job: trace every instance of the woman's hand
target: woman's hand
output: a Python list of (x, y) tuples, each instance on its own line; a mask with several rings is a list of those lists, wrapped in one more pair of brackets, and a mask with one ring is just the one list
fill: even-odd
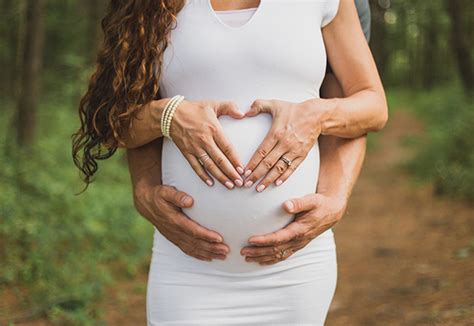
[[(256, 190), (260, 192), (267, 188), (273, 181), (278, 186), (288, 179), (288, 178), (304, 159), (316, 142), (321, 132), (321, 120), (327, 106), (326, 100), (320, 98), (318, 103), (313, 101), (311, 104), (307, 101), (299, 103), (293, 103), (280, 100), (266, 100), (258, 99), (253, 102), (250, 109), (244, 116), (251, 117), (261, 113), (270, 113), (273, 118), (273, 123), (271, 128), (263, 141), (247, 164), (245, 170), (245, 187), (250, 187), (262, 177), (265, 176), (256, 186)], [(289, 160), (290, 164), (285, 163), (282, 157)]]
[(247, 246), (241, 249), (241, 255), (246, 256), (246, 262), (257, 262), (261, 265), (270, 265), (285, 260), (294, 253), (304, 247), (315, 238), (334, 225), (342, 218), (347, 206), (347, 198), (340, 196), (329, 196), (318, 193), (305, 196), (301, 198), (289, 200), (283, 204), (283, 208), (289, 213), (296, 214), (295, 220), (282, 229), (272, 233), (250, 237), (248, 241), (253, 246)]
[(230, 248), (224, 243), (221, 235), (202, 226), (183, 214), (181, 209), (191, 207), (193, 203), (193, 199), (185, 193), (177, 190), (176, 187), (160, 185), (153, 186), (142, 182), (134, 186), (134, 200), (137, 210), (157, 228), (161, 234), (178, 247), (186, 254), (193, 257), (202, 260), (209, 261), (216, 259), (224, 260)]
[(229, 101), (201, 101), (195, 102), (183, 101), (177, 109), (172, 120), (170, 130), (170, 136), (200, 178), (210, 186), (213, 186), (213, 180), (208, 172), (228, 188), (231, 189), (236, 185), (240, 187), (244, 184), (240, 174), (243, 174), (243, 165), (238, 157), (237, 153), (233, 146), (225, 136), (218, 120), (219, 115), (228, 115), (236, 119), (242, 119), (245, 115), (239, 111), (234, 103)]

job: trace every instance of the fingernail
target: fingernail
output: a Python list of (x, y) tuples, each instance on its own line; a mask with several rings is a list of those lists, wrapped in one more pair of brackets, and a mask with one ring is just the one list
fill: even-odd
[(223, 238), (222, 237), (218, 237), (217, 239), (216, 237), (216, 242), (220, 242), (218, 243), (223, 242)]
[(210, 180), (206, 180), (206, 183), (210, 186), (214, 185), (212, 184), (214, 183)]
[(239, 187), (241, 187), (243, 185), (243, 181), (239, 179), (237, 179), (233, 182)]
[(189, 205), (190, 203), (191, 198), (187, 196), (184, 196), (181, 201), (182, 205), (185, 206)]
[(294, 209), (294, 204), (290, 201), (286, 201), (285, 204), (288, 210), (291, 211)]
[(239, 166), (236, 168), (236, 169), (239, 174), (243, 174), (244, 172), (243, 168)]
[(252, 186), (253, 182), (250, 180), (249, 180), (245, 182), (245, 186), (246, 188), (250, 188)]
[(255, 189), (259, 192), (260, 192), (264, 190), (265, 189), (265, 185), (262, 184), (260, 185)]
[(247, 171), (246, 169), (244, 176), (247, 177), (253, 172), (249, 169)]
[(228, 181), (226, 181), (225, 184), (226, 187), (230, 189), (233, 189), (234, 185), (232, 182)]
[(275, 184), (277, 185), (275, 186), (278, 186), (282, 184), (282, 180), (277, 180)]

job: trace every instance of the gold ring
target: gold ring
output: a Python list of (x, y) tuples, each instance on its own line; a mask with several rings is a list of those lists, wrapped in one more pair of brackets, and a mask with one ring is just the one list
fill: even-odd
[(280, 254), (282, 258), (285, 258), (286, 254), (287, 249), (286, 251), (286, 249), (282, 249), (281, 251), (280, 249)]

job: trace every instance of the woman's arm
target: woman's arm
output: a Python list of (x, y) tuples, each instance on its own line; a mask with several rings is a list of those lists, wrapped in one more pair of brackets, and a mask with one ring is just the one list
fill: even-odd
[(149, 143), (154, 140), (163, 136), (161, 129), (161, 118), (165, 105), (171, 99), (167, 98), (153, 101), (145, 105), (138, 111), (136, 116), (132, 121), (131, 128), (125, 129), (120, 133), (121, 140), (118, 147), (131, 149), (139, 147)]
[[(213, 186), (214, 182), (210, 175), (212, 175), (229, 189), (242, 186), (243, 182), (240, 175), (243, 171), (243, 166), (234, 147), (228, 140), (224, 134), (217, 118), (221, 115), (228, 115), (236, 119), (242, 118), (243, 114), (239, 111), (234, 103), (229, 101), (190, 101), (184, 100), (178, 106), (171, 122), (170, 137), (199, 177), (209, 186)], [(164, 108), (169, 99), (165, 98), (148, 103), (141, 108), (127, 129), (121, 131), (120, 138), (122, 142), (121, 146), (131, 149), (139, 147), (163, 136), (161, 129), (161, 118)], [(203, 159), (203, 155), (207, 155), (207, 159)], [(202, 158), (203, 163), (198, 162)]]
[[(355, 5), (353, 0), (340, 0), (339, 10), (333, 21), (323, 28), (322, 32), (325, 43), (328, 59), (335, 76), (340, 83), (344, 98), (328, 99), (324, 101), (321, 125), (321, 134), (350, 138), (357, 137), (371, 131), (378, 131), (384, 127), (388, 118), (388, 109), (384, 90), (372, 55), (361, 28)], [(321, 105), (320, 101), (308, 100), (316, 105)]]

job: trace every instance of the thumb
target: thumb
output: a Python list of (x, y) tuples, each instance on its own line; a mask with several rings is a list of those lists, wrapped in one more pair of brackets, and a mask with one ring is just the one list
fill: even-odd
[(250, 108), (246, 113), (245, 116), (250, 117), (256, 116), (260, 113), (272, 113), (272, 106), (270, 101), (269, 100), (257, 99), (252, 104)]
[(283, 208), (289, 213), (294, 213), (292, 214), (308, 211), (313, 209), (319, 206), (319, 201), (318, 194), (310, 194), (303, 197), (288, 200), (283, 203)]
[(226, 102), (221, 102), (218, 106), (216, 113), (218, 117), (222, 115), (227, 115), (233, 118), (238, 119), (243, 118), (245, 115), (239, 110), (234, 102), (228, 101), (224, 101)]
[(168, 186), (164, 186), (162, 189), (160, 196), (161, 195), (163, 199), (177, 207), (183, 208), (187, 208), (192, 206), (193, 204), (193, 198), (184, 192), (178, 190), (174, 187)]

